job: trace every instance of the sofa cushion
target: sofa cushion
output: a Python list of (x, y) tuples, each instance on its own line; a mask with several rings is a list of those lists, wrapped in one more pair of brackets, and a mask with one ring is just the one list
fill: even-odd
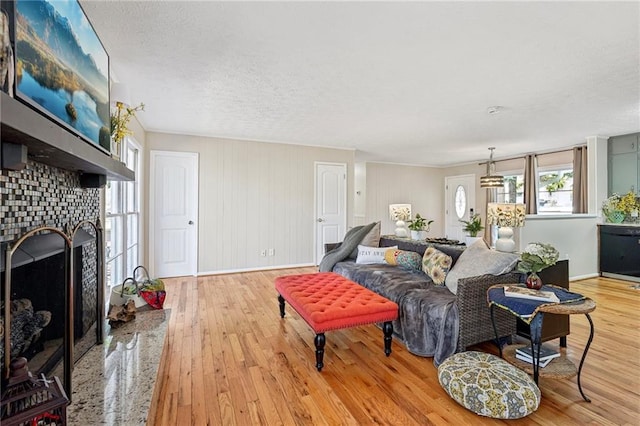
[(410, 270), (422, 271), (422, 257), (418, 253), (411, 251), (407, 251), (396, 249), (388, 249), (385, 254), (385, 259), (388, 264)]
[[(358, 264), (385, 264), (385, 253), (389, 248), (370, 247), (362, 245), (358, 245), (358, 252), (356, 262)], [(392, 249), (397, 249), (397, 247), (392, 247)]]
[[(364, 246), (373, 247), (379, 247), (379, 244), (381, 232), (381, 222), (376, 222), (372, 229), (363, 237), (359, 244)], [(355, 259), (358, 255), (358, 250), (357, 248), (352, 251), (349, 257)]]
[(464, 251), (446, 276), (445, 283), (447, 287), (452, 293), (457, 294), (458, 281), (459, 279), (485, 275), (500, 275), (512, 271), (519, 259), (519, 255), (512, 253), (505, 253), (489, 249), (483, 239), (479, 240)]
[(481, 416), (504, 419), (516, 419), (524, 417), (536, 411), (539, 406), (541, 398), (540, 390), (533, 380), (523, 371), (492, 354), (471, 351), (454, 354), (443, 362), (438, 368), (438, 378), (441, 385), (451, 397), (466, 408)]
[(422, 269), (433, 281), (437, 285), (442, 285), (445, 283), (445, 279), (452, 265), (452, 258), (434, 247), (428, 247), (425, 251), (422, 261)]

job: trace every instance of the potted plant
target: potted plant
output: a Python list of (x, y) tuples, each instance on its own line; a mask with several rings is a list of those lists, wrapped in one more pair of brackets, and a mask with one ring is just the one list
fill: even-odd
[(434, 222), (434, 220), (428, 220), (417, 213), (415, 219), (408, 221), (409, 225), (408, 226), (411, 232), (411, 238), (414, 240), (425, 240), (429, 231), (430, 224)]
[(554, 265), (559, 260), (559, 253), (557, 249), (551, 245), (538, 242), (529, 243), (521, 253), (520, 260), (517, 266), (517, 270), (527, 274), (526, 283), (528, 288), (539, 289), (543, 284), (537, 273), (550, 266)]
[(468, 236), (466, 239), (466, 245), (469, 246), (482, 237), (478, 237), (478, 233), (484, 229), (481, 223), (481, 218), (479, 214), (475, 214), (470, 217), (469, 221), (461, 220), (459, 221), (464, 224), (463, 231), (467, 232)]

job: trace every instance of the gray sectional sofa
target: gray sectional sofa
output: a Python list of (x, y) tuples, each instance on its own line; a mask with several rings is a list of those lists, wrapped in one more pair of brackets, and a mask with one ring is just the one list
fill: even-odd
[[(382, 247), (398, 246), (399, 250), (414, 251), (422, 255), (429, 245), (452, 257), (453, 264), (448, 275), (456, 276), (456, 282), (445, 285), (435, 285), (432, 279), (422, 271), (406, 269), (386, 264), (357, 264), (354, 258), (347, 257), (333, 265), (331, 270), (399, 304), (399, 318), (393, 323), (395, 336), (402, 340), (408, 350), (416, 355), (434, 358), (434, 363), (438, 365), (453, 353), (463, 351), (469, 346), (495, 338), (486, 297), (487, 288), (495, 284), (521, 282), (521, 274), (513, 271), (514, 261), (508, 272), (497, 275), (481, 273), (475, 276), (468, 276), (476, 271), (491, 270), (496, 257), (502, 254), (474, 244), (464, 256), (465, 246), (418, 243), (410, 241), (387, 238), (383, 236), (378, 243)], [(500, 336), (510, 336), (516, 333), (516, 318), (502, 310), (496, 310), (495, 321)]]

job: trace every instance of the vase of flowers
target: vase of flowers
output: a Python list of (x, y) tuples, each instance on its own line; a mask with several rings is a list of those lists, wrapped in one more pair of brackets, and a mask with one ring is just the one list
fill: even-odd
[(607, 222), (614, 223), (622, 223), (627, 218), (637, 217), (640, 204), (634, 193), (630, 191), (630, 192), (622, 196), (616, 193), (613, 194), (602, 203), (602, 211)]
[(542, 287), (543, 283), (537, 274), (544, 269), (555, 264), (559, 257), (559, 252), (551, 245), (538, 242), (534, 242), (527, 245), (521, 254), (520, 260), (517, 266), (517, 270), (527, 274), (526, 284), (528, 288), (538, 289)]
[(142, 103), (134, 107), (129, 107), (119, 101), (116, 105), (115, 113), (110, 117), (111, 135), (113, 141), (112, 152), (113, 157), (120, 160), (121, 156), (121, 146), (122, 142), (126, 136), (132, 134), (131, 130), (127, 127), (130, 121), (135, 116), (138, 111), (144, 111), (145, 105)]

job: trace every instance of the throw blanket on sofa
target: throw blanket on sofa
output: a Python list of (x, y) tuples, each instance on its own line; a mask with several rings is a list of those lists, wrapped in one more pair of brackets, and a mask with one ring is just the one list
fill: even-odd
[(393, 322), (394, 332), (404, 343), (408, 350), (415, 355), (435, 358), (433, 363), (437, 366), (456, 351), (459, 331), (459, 318), (456, 297), (444, 286), (436, 286), (427, 275), (420, 271), (410, 271), (390, 265), (357, 265), (352, 261), (341, 261), (335, 265), (333, 271), (397, 303), (399, 307), (399, 318)]
[(346, 233), (343, 241), (339, 246), (325, 254), (319, 266), (319, 272), (331, 272), (335, 264), (349, 257), (349, 256), (357, 247), (366, 235), (372, 230), (376, 224), (375, 222), (368, 225), (354, 227)]

